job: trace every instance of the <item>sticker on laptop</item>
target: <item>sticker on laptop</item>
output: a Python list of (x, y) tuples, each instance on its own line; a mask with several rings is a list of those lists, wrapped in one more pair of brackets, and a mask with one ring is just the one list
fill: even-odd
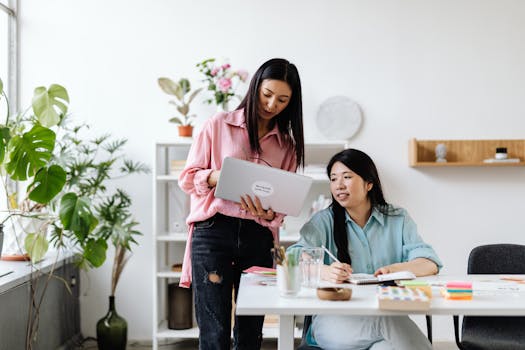
[(253, 183), (251, 188), (253, 193), (257, 196), (260, 197), (265, 197), (269, 196), (273, 194), (274, 190), (273, 186), (269, 183), (264, 181), (257, 181)]

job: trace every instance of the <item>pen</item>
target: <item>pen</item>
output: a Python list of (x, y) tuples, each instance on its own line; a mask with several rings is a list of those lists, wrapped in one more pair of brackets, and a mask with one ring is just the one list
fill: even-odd
[(336, 262), (340, 263), (339, 259), (332, 254), (324, 245), (321, 245), (321, 246), (328, 255)]

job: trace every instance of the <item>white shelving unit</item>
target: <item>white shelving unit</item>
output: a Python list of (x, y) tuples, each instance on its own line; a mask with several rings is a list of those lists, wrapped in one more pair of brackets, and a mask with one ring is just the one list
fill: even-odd
[[(154, 146), (153, 195), (154, 276), (153, 306), (153, 349), (157, 350), (159, 345), (171, 339), (182, 338), (198, 338), (199, 332), (194, 320), (192, 328), (183, 330), (168, 329), (168, 284), (178, 282), (182, 273), (171, 270), (172, 265), (182, 263), (183, 256), (187, 238), (187, 227), (184, 221), (189, 212), (189, 198), (178, 186), (178, 177), (181, 170), (170, 171), (171, 160), (185, 160), (192, 142), (192, 138), (179, 138), (168, 142), (156, 142)], [(328, 180), (324, 168), (326, 163), (333, 154), (347, 147), (346, 141), (330, 141), (326, 142), (310, 142), (305, 145), (305, 174), (314, 178), (312, 187), (299, 217), (286, 217), (285, 226), (280, 237), (281, 244), (289, 245), (299, 240), (299, 229), (310, 215), (311, 202), (322, 194), (329, 197)], [(277, 338), (278, 328), (273, 325), (264, 327), (263, 333), (265, 338)], [(301, 331), (296, 328), (296, 337), (301, 337)], [(308, 172), (312, 169), (316, 172)]]
[(168, 283), (178, 283), (181, 276), (181, 272), (172, 271), (172, 265), (182, 262), (187, 236), (187, 230), (185, 219), (189, 211), (189, 198), (178, 186), (178, 176), (180, 171), (170, 171), (171, 160), (182, 160), (186, 159), (192, 142), (192, 138), (180, 138), (169, 142), (156, 142), (154, 146), (153, 189), (153, 215), (154, 269), (153, 274), (154, 278), (153, 305), (153, 349), (157, 350), (159, 345), (176, 338), (198, 338), (199, 332), (195, 324), (191, 329), (177, 330), (168, 328)]

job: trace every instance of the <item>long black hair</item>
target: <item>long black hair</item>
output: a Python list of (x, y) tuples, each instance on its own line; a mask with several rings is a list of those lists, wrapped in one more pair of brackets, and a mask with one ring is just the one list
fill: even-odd
[[(384, 197), (377, 169), (372, 159), (365, 153), (356, 149), (346, 149), (332, 156), (327, 166), (327, 172), (329, 179), (333, 165), (337, 162), (340, 162), (362, 178), (366, 183), (372, 183), (372, 187), (368, 192), (367, 196), (370, 201), (372, 209), (376, 208), (381, 212), (386, 215), (390, 214), (389, 206)], [(337, 256), (340, 261), (351, 264), (351, 259), (348, 250), (348, 234), (346, 229), (345, 216), (346, 209), (339, 204), (332, 195), (332, 202), (331, 206), (334, 216), (333, 215), (334, 238), (337, 249)]]
[(286, 137), (287, 141), (291, 141), (294, 146), (298, 166), (304, 164), (304, 146), (303, 123), (302, 100), (301, 86), (299, 74), (295, 65), (284, 59), (279, 58), (275, 58), (267, 61), (256, 71), (251, 80), (247, 94), (241, 102), (237, 109), (245, 108), (245, 112), (247, 128), (251, 150), (255, 152), (261, 152), (257, 127), (258, 123), (259, 89), (263, 80), (268, 79), (284, 81), (289, 85), (292, 91), (290, 101), (286, 108), (278, 115), (270, 121), (270, 129), (277, 123), (279, 132)]

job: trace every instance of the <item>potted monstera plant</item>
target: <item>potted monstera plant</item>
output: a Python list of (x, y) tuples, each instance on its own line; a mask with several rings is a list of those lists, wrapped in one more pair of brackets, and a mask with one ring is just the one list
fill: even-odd
[[(131, 199), (122, 189), (108, 191), (109, 181), (134, 173), (144, 173), (150, 171), (145, 165), (126, 158), (123, 151), (126, 139), (117, 140), (108, 135), (92, 138), (84, 137), (84, 133), (89, 126), (85, 124), (75, 125), (67, 113), (69, 101), (67, 89), (54, 83), (49, 88), (37, 87), (34, 91), (31, 108), (24, 113), (11, 115), (8, 107), (4, 124), (0, 125), (0, 167), (7, 209), (3, 213), (2, 220), (6, 241), (15, 236), (15, 244), (33, 263), (42, 259), (51, 245), (59, 250), (64, 248), (73, 251), (79, 265), (85, 268), (97, 268), (106, 261), (106, 252), (110, 244), (115, 247), (115, 256), (113, 264), (112, 286), (110, 299), (114, 299), (115, 289), (122, 271), (129, 257), (136, 236), (142, 234), (135, 229), (138, 224), (130, 213)], [(27, 349), (31, 349), (36, 338), (38, 326), (38, 310), (34, 309), (29, 318)], [(0, 79), (0, 101), (8, 106), (7, 99)]]
[[(58, 85), (53, 85), (48, 89), (41, 87), (35, 89), (32, 105), (33, 114), (29, 116), (22, 114), (10, 115), (9, 107), (5, 119), (5, 124), (0, 126), (0, 162), (3, 184), (6, 196), (5, 201), (7, 208), (2, 222), (6, 241), (9, 246), (4, 249), (4, 259), (14, 256), (31, 256), (33, 261), (39, 261), (49, 246), (45, 237), (49, 224), (54, 220), (50, 217), (49, 205), (62, 190), (66, 182), (66, 171), (57, 163), (52, 160), (53, 152), (56, 142), (56, 133), (51, 128), (59, 124), (62, 115), (66, 113), (69, 98), (65, 89)], [(4, 91), (0, 89), (6, 105), (8, 106), (7, 97)]]

